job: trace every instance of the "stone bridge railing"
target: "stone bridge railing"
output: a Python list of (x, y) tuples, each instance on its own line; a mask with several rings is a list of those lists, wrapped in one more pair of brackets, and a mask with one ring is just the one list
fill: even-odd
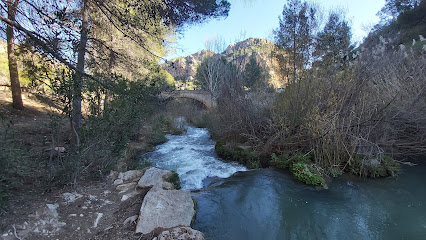
[(217, 102), (215, 98), (207, 91), (197, 90), (175, 90), (177, 91), (167, 92), (162, 92), (159, 96), (165, 99), (172, 98), (186, 98), (193, 99), (200, 102), (208, 109), (214, 108), (217, 106)]

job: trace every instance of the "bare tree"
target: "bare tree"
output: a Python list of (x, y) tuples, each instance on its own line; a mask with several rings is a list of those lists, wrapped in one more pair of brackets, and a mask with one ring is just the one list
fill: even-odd
[(196, 83), (201, 89), (209, 91), (213, 98), (218, 98), (220, 88), (224, 82), (224, 79), (226, 72), (227, 65), (225, 60), (219, 55), (216, 55), (205, 58), (203, 62), (198, 66), (196, 76)]

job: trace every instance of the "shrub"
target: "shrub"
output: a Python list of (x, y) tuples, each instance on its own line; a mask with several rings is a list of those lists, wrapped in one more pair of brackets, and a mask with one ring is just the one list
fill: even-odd
[(290, 170), (294, 177), (298, 180), (307, 184), (312, 185), (320, 185), (325, 184), (325, 180), (324, 179), (320, 174), (320, 173), (313, 170), (313, 165), (311, 165), (311, 169), (308, 164), (303, 162), (297, 162), (293, 164), (292, 164), (290, 168)]
[(367, 160), (365, 156), (359, 154), (354, 157), (354, 161), (349, 167), (349, 172), (353, 174), (358, 175), (365, 177), (375, 178), (380, 177), (395, 176), (400, 170), (400, 164), (390, 157), (386, 155), (383, 156), (382, 159)]
[(274, 153), (272, 154), (271, 159), (271, 165), (278, 168), (283, 169), (289, 168), (293, 163), (299, 163), (297, 162), (304, 163), (309, 163), (313, 162), (314, 158), (314, 155), (312, 151), (310, 153), (304, 154), (300, 152), (295, 153), (294, 155), (290, 157), (286, 154), (283, 154), (278, 156)]
[(175, 189), (179, 190), (180, 188), (181, 190), (180, 179), (178, 173), (176, 171), (172, 170), (172, 175), (166, 180), (169, 182), (173, 184)]
[(287, 154), (278, 155), (278, 157), (274, 152), (271, 157), (271, 160), (270, 164), (276, 168), (285, 169), (289, 168), (291, 164), (291, 160)]
[(215, 146), (216, 153), (217, 153), (219, 157), (226, 161), (235, 161), (241, 164), (246, 166), (251, 169), (258, 168), (260, 167), (260, 158), (254, 153), (246, 149), (236, 148), (232, 148), (225, 145), (223, 141), (218, 141)]

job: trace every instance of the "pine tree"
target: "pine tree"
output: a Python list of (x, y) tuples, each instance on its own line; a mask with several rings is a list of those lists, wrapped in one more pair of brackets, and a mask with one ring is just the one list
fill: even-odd
[[(11, 84), (12, 98), (12, 104), (13, 108), (21, 110), (24, 108), (21, 94), (21, 90), (19, 76), (15, 45), (14, 27), (10, 25), (6, 25), (6, 29), (7, 47), (9, 66), (10, 80)], [(11, 21), (15, 22), (16, 15), (18, 8), (19, 0), (7, 0), (7, 14), (8, 14), (7, 18)]]
[(250, 58), (249, 62), (246, 64), (245, 69), (243, 75), (244, 86), (250, 89), (257, 87), (261, 87), (265, 83), (265, 79), (266, 77), (264, 69), (260, 66), (256, 59), (256, 58), (253, 54)]
[(290, 59), (290, 63), (292, 66), (292, 82), (297, 82), (298, 78), (298, 72), (302, 70), (306, 65), (310, 64), (313, 47), (313, 35), (317, 25), (316, 14), (316, 9), (309, 6), (306, 2), (302, 2), (299, 0), (290, 0), (284, 7), (282, 15), (279, 19), (279, 28), (274, 31), (277, 44), (282, 48), (287, 51)]
[(340, 15), (336, 13), (330, 13), (328, 20), (323, 30), (318, 33), (314, 56), (318, 59), (318, 63), (323, 66), (328, 66), (337, 64), (342, 65), (347, 57), (350, 45), (350, 41), (351, 35), (350, 27), (347, 22)]

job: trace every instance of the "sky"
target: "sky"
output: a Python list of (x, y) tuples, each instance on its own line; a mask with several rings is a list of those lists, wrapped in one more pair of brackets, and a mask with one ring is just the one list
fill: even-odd
[[(205, 49), (204, 42), (209, 39), (219, 39), (223, 41), (228, 45), (235, 42), (242, 41), (250, 37), (257, 38), (266, 38), (273, 41), (273, 30), (278, 28), (279, 22), (279, 17), (282, 13), (283, 8), (286, 0), (229, 0), (231, 4), (230, 12), (227, 18), (209, 20), (208, 22), (187, 27), (182, 34), (178, 35), (177, 41), (173, 44), (174, 52), (169, 53), (166, 59), (171, 59), (177, 57), (186, 56)], [(375, 14), (385, 5), (385, 0), (311, 0), (310, 2), (319, 6), (320, 12), (325, 22), (327, 19), (327, 14), (330, 9), (338, 9), (343, 11), (345, 16), (352, 26), (352, 43), (360, 42), (368, 33), (372, 26), (378, 23), (380, 19)]]

